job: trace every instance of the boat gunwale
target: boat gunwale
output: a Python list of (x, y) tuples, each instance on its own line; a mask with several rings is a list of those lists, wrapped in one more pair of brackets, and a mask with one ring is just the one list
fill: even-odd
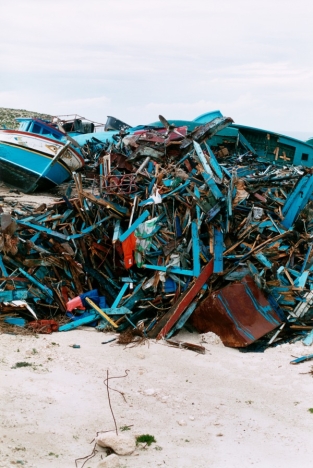
[[(36, 138), (47, 141), (50, 143), (55, 144), (59, 144), (59, 145), (64, 147), (65, 143), (61, 141), (56, 140), (37, 134), (34, 133), (11, 129), (0, 129), (0, 142), (3, 143), (8, 143), (6, 142), (1, 141), (1, 133), (20, 134), (27, 136), (35, 137)], [(85, 161), (82, 155), (80, 155), (72, 146), (68, 149), (73, 152), (75, 156), (77, 156), (82, 163), (82, 168), (85, 164)], [(21, 145), (16, 144), (15, 146), (19, 146), (24, 149), (28, 149), (27, 148)], [(66, 138), (66, 135), (64, 135), (64, 138)]]

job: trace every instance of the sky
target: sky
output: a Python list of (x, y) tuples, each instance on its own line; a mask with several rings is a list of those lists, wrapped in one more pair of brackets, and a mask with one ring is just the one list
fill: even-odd
[(89, 119), (104, 123), (109, 114), (131, 125), (146, 124), (157, 120), (160, 113), (168, 119), (182, 119), (191, 120), (203, 113), (218, 109), (226, 116), (232, 117), (236, 123), (262, 128), (305, 138), (313, 135), (313, 2), (309, 0), (261, 0), (157, 0), (0, 0), (0, 107), (23, 109), (57, 115), (77, 113)]

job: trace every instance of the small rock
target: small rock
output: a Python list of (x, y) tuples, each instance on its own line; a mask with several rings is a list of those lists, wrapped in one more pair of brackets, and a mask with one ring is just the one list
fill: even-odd
[(196, 420), (195, 419), (195, 417), (193, 416), (189, 416), (189, 419), (192, 421)]
[(144, 393), (147, 396), (154, 396), (156, 394), (156, 390), (151, 388), (152, 389), (148, 389), (144, 390), (143, 394)]
[(104, 459), (98, 464), (97, 468), (119, 468), (120, 466), (120, 461), (119, 457), (115, 454), (111, 454)]
[(187, 424), (184, 420), (180, 420), (176, 422), (181, 426), (186, 426)]
[(136, 447), (136, 442), (134, 437), (127, 435), (121, 434), (117, 435), (114, 433), (100, 433), (95, 439), (97, 444), (102, 447), (108, 447), (112, 449), (116, 453), (119, 455), (129, 455), (135, 451)]

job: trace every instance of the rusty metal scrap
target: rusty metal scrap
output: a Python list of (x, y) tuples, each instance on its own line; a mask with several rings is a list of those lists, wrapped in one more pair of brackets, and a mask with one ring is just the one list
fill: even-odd
[(236, 281), (213, 293), (196, 308), (191, 318), (191, 324), (200, 332), (205, 333), (210, 331), (218, 335), (226, 346), (235, 347), (243, 347), (252, 343), (278, 327), (281, 323), (281, 319), (266, 298), (264, 294), (259, 288), (250, 276), (245, 276), (240, 282)]
[[(35, 209), (26, 205), (3, 206), (11, 213), (0, 213), (0, 242), (1, 296), (18, 298), (20, 293), (41, 320), (62, 320), (61, 330), (73, 329), (81, 323), (90, 323), (103, 331), (113, 326), (117, 331), (136, 330), (144, 337), (168, 338), (187, 323), (191, 324), (200, 332), (215, 331), (227, 346), (246, 346), (265, 336), (268, 344), (304, 337), (307, 332), (303, 327), (312, 325), (310, 311), (312, 302), (313, 270), (312, 236), (313, 232), (312, 209), (313, 176), (310, 169), (301, 167), (276, 167), (259, 160), (244, 139), (218, 145), (213, 138), (217, 132), (231, 123), (232, 119), (223, 117), (214, 120), (188, 133), (187, 127), (168, 126), (164, 118), (164, 128), (139, 130), (131, 135), (123, 128), (112, 143), (102, 143), (94, 139), (86, 144), (85, 151), (92, 161), (81, 174), (73, 173), (73, 180), (57, 203)], [(89, 291), (97, 291), (96, 300), (86, 301), (84, 297)], [(26, 320), (34, 321), (25, 307), (21, 313)], [(67, 306), (74, 298), (79, 306), (70, 311)], [(71, 322), (74, 326), (67, 327), (64, 322)]]

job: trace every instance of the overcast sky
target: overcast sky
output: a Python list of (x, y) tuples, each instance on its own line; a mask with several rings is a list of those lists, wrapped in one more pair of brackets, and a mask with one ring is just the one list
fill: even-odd
[(0, 0), (0, 107), (17, 108), (49, 113), (54, 115), (76, 113), (104, 123), (108, 114), (134, 125), (155, 121), (160, 113), (170, 119), (184, 119), (191, 120), (202, 113), (217, 109), (239, 123), (286, 133), (301, 132), (308, 136), (313, 135), (313, 3), (309, 0), (264, 0), (256, 2), (249, 0), (30, 0)]

